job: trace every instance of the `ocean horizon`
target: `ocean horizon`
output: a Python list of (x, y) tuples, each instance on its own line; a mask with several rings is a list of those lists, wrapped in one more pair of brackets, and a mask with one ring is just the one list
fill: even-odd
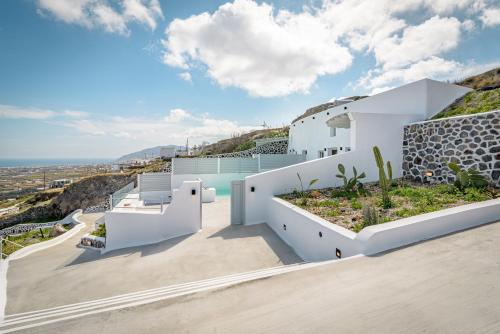
[(48, 158), (46, 159), (0, 159), (0, 168), (17, 167), (40, 167), (63, 166), (70, 166), (89, 165), (104, 164), (108, 164), (112, 163), (116, 159), (90, 158)]

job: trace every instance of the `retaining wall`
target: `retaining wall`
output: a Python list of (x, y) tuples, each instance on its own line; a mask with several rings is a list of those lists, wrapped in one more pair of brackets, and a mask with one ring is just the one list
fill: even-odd
[[(454, 117), (410, 124), (404, 127), (403, 146), (403, 177), (421, 182), (425, 177), (428, 181), (439, 182), (453, 182), (455, 176), (447, 166), (449, 162), (454, 162), (465, 169), (474, 168), (487, 177), (491, 184), (500, 187), (500, 111), (494, 111), (474, 115)], [(432, 176), (424, 176), (428, 172), (432, 172)]]
[(304, 261), (320, 261), (337, 259), (339, 250), (342, 258), (363, 254), (370, 255), (462, 230), (500, 220), (500, 199), (492, 200), (460, 206), (398, 220), (365, 228), (357, 234), (340, 226), (333, 224), (294, 205), (278, 198), (273, 198), (268, 208), (268, 219), (267, 223)]

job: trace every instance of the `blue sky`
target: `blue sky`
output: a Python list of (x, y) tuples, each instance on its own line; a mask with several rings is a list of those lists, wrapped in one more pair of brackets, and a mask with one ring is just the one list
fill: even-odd
[(286, 124), (309, 107), (340, 97), (361, 94), (372, 94), (425, 77), (451, 81), (500, 65), (500, 2), (484, 0), (407, 0), (292, 1), (256, 2), (248, 0), (224, 1), (90, 0), (5, 0), (0, 3), (0, 158), (113, 158), (142, 148), (160, 145), (191, 143), (210, 142), (259, 127), (263, 122), (275, 126)]

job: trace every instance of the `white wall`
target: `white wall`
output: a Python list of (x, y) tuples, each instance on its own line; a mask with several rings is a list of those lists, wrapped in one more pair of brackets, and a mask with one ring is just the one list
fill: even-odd
[[(329, 127), (324, 123), (332, 117), (346, 112), (357, 113), (391, 114), (408, 116), (408, 123), (425, 120), (440, 111), (460, 97), (471, 90), (468, 88), (427, 79), (423, 79), (370, 97), (332, 108), (304, 118), (293, 123), (290, 128), (289, 137), (289, 150), (294, 149), (299, 153), (306, 148), (308, 152), (307, 159), (317, 159), (318, 150), (326, 147), (339, 146), (353, 146), (349, 141), (349, 129), (337, 129), (338, 137), (330, 137)], [(373, 126), (368, 130), (375, 131), (382, 129)]]
[[(199, 181), (187, 181), (182, 183), (179, 189), (174, 189), (172, 201), (168, 206), (164, 207), (163, 212), (155, 210), (141, 212), (135, 211), (108, 211), (105, 213), (106, 235), (106, 247), (103, 252), (106, 252), (117, 249), (154, 243), (180, 236), (197, 232), (201, 229), (201, 185)], [(191, 194), (192, 189), (196, 189), (196, 195)]]
[[(340, 250), (343, 258), (361, 254), (370, 255), (433, 238), (499, 220), (500, 216), (500, 199), (496, 199), (457, 207), (420, 215), (374, 226), (367, 227), (357, 234), (344, 228), (326, 221), (321, 218), (278, 198), (273, 198), (267, 207), (268, 213), (268, 219), (267, 223), (304, 261), (323, 261), (336, 259), (336, 248)], [(286, 230), (282, 227), (286, 223)], [(320, 231), (323, 237), (319, 237)]]
[(360, 251), (364, 254), (368, 255), (429, 239), (473, 227), (483, 224), (500, 220), (500, 199), (492, 200), (451, 208), (435, 212), (407, 218), (392, 222), (368, 227), (362, 230), (356, 237), (361, 247)]
[[(321, 218), (278, 198), (272, 198), (268, 207), (268, 218), (267, 223), (280, 237), (285, 242), (293, 248), (297, 255), (306, 261), (320, 261), (336, 259), (336, 248), (340, 249), (342, 253), (342, 257), (349, 257), (360, 253), (357, 242), (355, 241), (356, 233), (353, 232), (331, 223)], [(286, 224), (286, 230), (282, 227)], [(322, 237), (318, 236), (321, 231)]]
[(144, 191), (139, 193), (139, 199), (143, 201), (148, 204), (156, 204), (167, 203), (171, 202), (172, 196), (172, 192), (170, 191)]

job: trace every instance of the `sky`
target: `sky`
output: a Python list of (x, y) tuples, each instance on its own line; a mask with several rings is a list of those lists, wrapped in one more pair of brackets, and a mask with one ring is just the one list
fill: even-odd
[(232, 1), (184, 0), (1, 0), (0, 5), (0, 159), (33, 158), (116, 158), (127, 153), (153, 146), (175, 144), (211, 142), (260, 128), (263, 123), (276, 127), (285, 125), (308, 108), (331, 100), (354, 95), (372, 95), (425, 77), (446, 81), (453, 81), (500, 66), (500, 0), (330, 0), (302, 1), (288, 0), (266, 1), (238, 0)]

